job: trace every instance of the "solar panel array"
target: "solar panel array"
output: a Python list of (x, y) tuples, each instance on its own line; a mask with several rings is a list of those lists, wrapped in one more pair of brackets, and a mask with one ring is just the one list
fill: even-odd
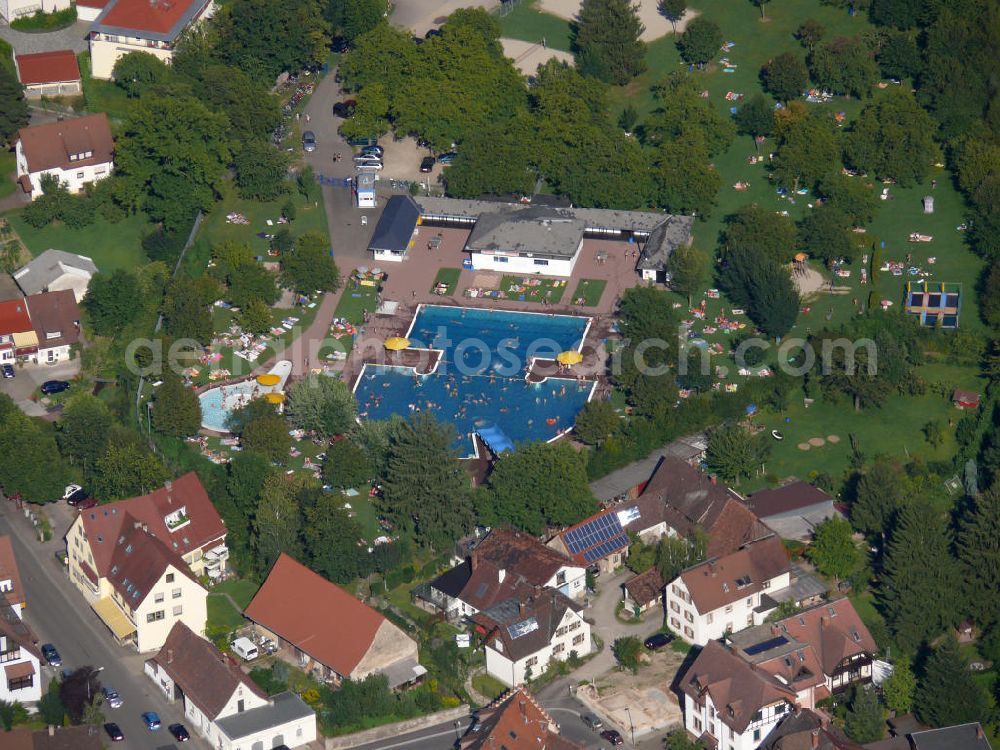
[(539, 626), (535, 617), (529, 617), (527, 619), (508, 626), (507, 627), (508, 633), (511, 639), (516, 639), (534, 631), (538, 630)]
[(578, 554), (602, 542), (606, 542), (623, 534), (622, 528), (615, 513), (609, 513), (598, 517), (566, 533), (564, 539), (571, 553)]
[(789, 641), (783, 636), (778, 636), (778, 637), (756, 644), (744, 649), (744, 652), (748, 655), (755, 655), (760, 654), (786, 644)]
[(592, 563), (607, 555), (624, 548), (628, 546), (629, 539), (627, 535), (623, 534), (584, 552), (583, 556), (586, 562)]

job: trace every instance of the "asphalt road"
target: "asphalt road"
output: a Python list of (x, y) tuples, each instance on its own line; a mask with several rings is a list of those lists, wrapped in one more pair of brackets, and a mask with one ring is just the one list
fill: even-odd
[[(26, 595), (25, 620), (42, 643), (54, 643), (63, 659), (63, 667), (42, 666), (46, 683), (61, 670), (89, 666), (102, 669), (100, 683), (115, 686), (125, 704), (119, 709), (105, 708), (106, 720), (118, 723), (127, 739), (114, 747), (124, 750), (155, 750), (159, 748), (175, 748), (175, 744), (166, 729), (166, 725), (183, 720), (180, 704), (171, 705), (142, 672), (144, 658), (135, 652), (118, 647), (107, 630), (71, 583), (52, 554), (53, 543), (42, 546), (32, 538), (30, 526), (9, 501), (0, 499), (0, 534), (10, 535)], [(147, 731), (141, 720), (141, 713), (152, 710), (159, 714), (164, 728), (155, 732)], [(186, 748), (208, 750), (210, 746), (199, 738), (192, 737)], [(56, 528), (57, 538), (61, 538), (66, 529)]]

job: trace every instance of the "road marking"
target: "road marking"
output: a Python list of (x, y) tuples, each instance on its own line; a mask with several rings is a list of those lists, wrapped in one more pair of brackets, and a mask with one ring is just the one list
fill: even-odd
[(448, 735), (454, 735), (455, 733), (454, 729), (441, 732), (435, 734), (422, 736), (414, 739), (388, 745), (375, 745), (380, 750), (390, 750), (394, 748), (400, 747), (423, 741), (429, 740)]

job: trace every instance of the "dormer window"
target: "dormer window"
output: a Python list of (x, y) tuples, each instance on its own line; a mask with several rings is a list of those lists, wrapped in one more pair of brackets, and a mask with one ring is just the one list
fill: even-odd
[(79, 157), (78, 156), (77, 154), (70, 154), (69, 158), (71, 162), (73, 162), (77, 161)]
[(178, 509), (170, 513), (164, 517), (165, 524), (170, 531), (175, 531), (191, 521), (186, 514), (186, 506)]
[(81, 157), (85, 159), (94, 157), (93, 156), (93, 152), (91, 151), (86, 151)]

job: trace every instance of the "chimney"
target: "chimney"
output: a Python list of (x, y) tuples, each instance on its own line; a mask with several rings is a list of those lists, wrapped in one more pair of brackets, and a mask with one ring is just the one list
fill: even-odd
[(502, 568), (498, 570), (498, 583), (503, 583), (505, 579), (506, 575), (506, 570)]
[(49, 723), (48, 728), (48, 736), (53, 737), (55, 733), (55, 726)]
[(708, 572), (710, 576), (714, 577), (716, 574), (716, 566), (714, 561), (709, 561), (708, 566)]
[(167, 660), (166, 662), (168, 665), (173, 663), (173, 650), (168, 648), (167, 653)]
[(818, 728), (811, 730), (811, 748), (816, 749), (819, 747), (820, 737), (820, 730)]
[(479, 562), (479, 550), (478, 546), (472, 550), (470, 557), (470, 570), (474, 571), (477, 567)]
[(526, 607), (525, 602), (521, 601), (519, 601), (518, 606), (519, 615), (524, 616)]

